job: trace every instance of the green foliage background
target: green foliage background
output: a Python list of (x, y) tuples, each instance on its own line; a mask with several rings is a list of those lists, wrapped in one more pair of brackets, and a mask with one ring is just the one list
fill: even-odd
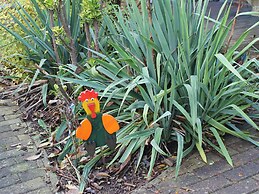
[[(0, 63), (4, 65), (5, 68), (11, 70), (9, 75), (16, 77), (17, 82), (21, 81), (33, 68), (32, 63), (27, 56), (27, 47), (0, 26), (0, 51), (1, 49), (0, 58)], [(20, 15), (17, 11), (18, 7), (16, 6), (14, 1), (10, 0), (2, 0), (0, 10), (1, 14), (0, 15), (0, 22), (8, 27), (22, 36), (26, 36), (26, 34), (18, 24), (13, 20), (12, 15), (22, 21), (23, 19), (23, 15)], [(33, 6), (29, 0), (22, 0), (18, 3), (30, 14), (32, 18), (36, 19), (36, 14)], [(25, 23), (25, 21), (22, 22)], [(27, 71), (27, 73), (24, 72)]]

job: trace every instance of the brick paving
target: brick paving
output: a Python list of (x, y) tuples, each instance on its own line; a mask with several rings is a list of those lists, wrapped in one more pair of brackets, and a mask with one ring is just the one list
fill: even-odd
[[(132, 192), (132, 194), (170, 194), (177, 193), (181, 194), (190, 193), (204, 194), (207, 193), (224, 194), (259, 193), (259, 147), (257, 147), (252, 144), (234, 137), (227, 137), (225, 141), (231, 149), (236, 150), (231, 155), (234, 163), (234, 167), (231, 167), (224, 158), (215, 152), (211, 152), (207, 154), (209, 163), (205, 164), (196, 152), (183, 161), (181, 169), (180, 175), (176, 180), (174, 175), (175, 173), (174, 168), (169, 168), (156, 178), (144, 186)], [(258, 131), (253, 131), (254, 134), (258, 136)]]
[[(259, 21), (259, 16), (243, 15), (237, 17), (237, 21), (235, 27), (234, 33), (230, 44), (233, 45), (238, 38), (249, 28)], [(208, 10), (210, 10), (211, 17), (213, 18), (217, 18), (218, 13), (222, 5), (225, 0), (222, 0), (222, 2), (213, 1), (208, 3)], [(245, 47), (247, 44), (251, 43), (254, 39), (259, 37), (259, 27), (257, 24), (257, 26), (253, 28), (245, 39), (241, 46), (241, 48)], [(254, 57), (258, 57), (258, 53), (257, 49), (259, 49), (259, 41), (258, 41), (253, 45), (256, 49), (251, 49), (249, 50), (249, 54)], [(244, 12), (248, 12), (252, 11), (252, 7), (247, 3), (243, 3), (243, 5), (240, 10), (240, 13)], [(229, 20), (234, 18), (235, 14), (236, 16), (237, 4), (235, 3), (231, 7), (229, 18)], [(234, 0), (234, 2), (237, 2), (237, 0)]]
[(48, 161), (44, 154), (42, 154), (43, 156), (38, 159), (34, 160), (26, 160), (27, 158), (36, 154), (40, 151), (44, 153), (45, 150), (39, 150), (36, 145), (39, 143), (37, 133), (31, 133), (29, 128), (26, 123), (21, 121), (20, 116), (17, 105), (10, 100), (0, 100), (0, 172), (0, 194), (19, 194), (26, 193), (37, 194), (35, 193), (44, 194), (50, 194), (55, 192), (55, 185), (57, 182), (57, 176), (47, 170), (48, 168)]

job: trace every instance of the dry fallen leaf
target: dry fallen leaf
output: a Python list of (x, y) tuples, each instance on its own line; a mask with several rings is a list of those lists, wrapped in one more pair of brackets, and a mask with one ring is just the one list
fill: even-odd
[(171, 167), (172, 165), (173, 167), (176, 162), (176, 158), (174, 157), (170, 157), (165, 159), (164, 159), (163, 163), (165, 163), (167, 165)]
[(55, 104), (59, 101), (57, 100), (49, 100), (48, 104), (51, 105)]
[(101, 186), (95, 182), (91, 183), (91, 185), (96, 189), (100, 190), (104, 187), (102, 186)]
[(88, 162), (90, 160), (89, 157), (82, 157), (79, 162), (80, 164)]
[(62, 160), (60, 164), (60, 168), (61, 170), (66, 168), (69, 164), (67, 160), (68, 159), (63, 159), (65, 160)]
[(52, 158), (57, 156), (59, 154), (53, 153), (52, 153), (48, 155), (48, 158)]
[(124, 183), (125, 186), (136, 187), (136, 185), (134, 184), (128, 183)]
[(42, 154), (42, 152), (38, 153), (40, 154), (29, 156), (31, 157), (26, 158), (26, 160), (31, 161), (36, 160), (40, 158)]
[(95, 178), (99, 180), (101, 179), (108, 178), (111, 176), (107, 173), (103, 172), (99, 172), (95, 174)]
[[(72, 184), (66, 184), (66, 188), (68, 188), (70, 190), (74, 190), (78, 189), (78, 187)], [(70, 182), (72, 181), (67, 181)]]
[(10, 145), (10, 147), (16, 147), (20, 145), (21, 145), (21, 143), (18, 143)]
[(120, 165), (120, 169), (116, 172), (116, 176), (117, 175), (127, 166), (131, 159), (131, 155), (129, 155), (127, 159)]
[(45, 143), (41, 143), (38, 147), (39, 148), (44, 148), (50, 145), (50, 142), (43, 142)]

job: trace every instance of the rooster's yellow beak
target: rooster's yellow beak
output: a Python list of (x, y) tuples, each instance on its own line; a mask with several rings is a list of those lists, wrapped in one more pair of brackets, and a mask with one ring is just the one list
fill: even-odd
[(96, 114), (100, 112), (100, 104), (97, 98), (92, 98), (90, 99), (86, 99), (82, 104), (83, 107), (87, 114), (87, 115), (91, 115), (92, 118), (96, 118)]

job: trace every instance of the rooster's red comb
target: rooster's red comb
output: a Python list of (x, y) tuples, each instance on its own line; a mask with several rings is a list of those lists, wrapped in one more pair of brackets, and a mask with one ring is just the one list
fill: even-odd
[(81, 92), (79, 96), (78, 95), (78, 99), (82, 102), (86, 100), (87, 99), (93, 98), (97, 98), (98, 95), (99, 94), (92, 89), (90, 90), (86, 89), (85, 91)]

